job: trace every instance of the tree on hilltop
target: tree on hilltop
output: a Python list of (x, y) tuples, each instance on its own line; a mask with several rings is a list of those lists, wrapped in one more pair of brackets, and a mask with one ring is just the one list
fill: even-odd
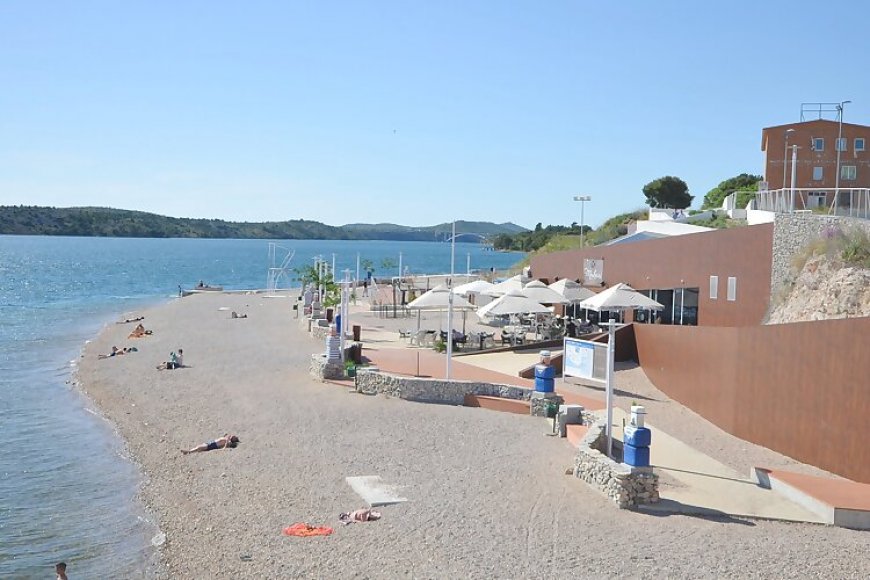
[(725, 197), (733, 192), (737, 192), (737, 203), (736, 207), (741, 209), (745, 207), (754, 196), (758, 188), (758, 182), (763, 180), (763, 176), (743, 173), (737, 176), (724, 180), (706, 194), (703, 202), (702, 209), (721, 207)]
[(681, 179), (673, 176), (664, 176), (653, 181), (647, 184), (643, 187), (643, 192), (646, 197), (646, 202), (650, 207), (657, 208), (661, 208), (684, 209), (690, 206), (694, 197), (689, 193), (687, 184)]

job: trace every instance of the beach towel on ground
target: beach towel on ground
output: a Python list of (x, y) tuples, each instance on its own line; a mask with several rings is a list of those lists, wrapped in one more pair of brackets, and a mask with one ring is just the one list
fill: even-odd
[(333, 529), (329, 527), (315, 527), (311, 526), (306, 523), (296, 523), (283, 529), (283, 534), (290, 536), (308, 537), (313, 536), (325, 536), (333, 533)]

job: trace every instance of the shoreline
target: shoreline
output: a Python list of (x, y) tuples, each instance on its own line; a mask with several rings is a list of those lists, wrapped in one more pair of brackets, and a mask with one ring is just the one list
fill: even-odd
[[(860, 559), (865, 536), (848, 530), (760, 521), (738, 526), (726, 521), (679, 517), (657, 518), (615, 509), (580, 481), (561, 475), (575, 457), (569, 444), (543, 436), (550, 424), (536, 418), (480, 410), (359, 395), (340, 386), (318, 382), (307, 373), (310, 354), (323, 350), (320, 342), (310, 337), (291, 310), (292, 299), (267, 299), (255, 294), (212, 295), (202, 294), (144, 309), (146, 327), (155, 333), (135, 342), (138, 353), (98, 361), (95, 354), (134, 342), (125, 338), (131, 325), (108, 325), (86, 347), (79, 366), (79, 387), (117, 428), (144, 477), (140, 494), (166, 541), (159, 551), (161, 575), (174, 578), (223, 577), (329, 577), (350, 572), (369, 577), (504, 577), (531, 576), (584, 577), (596, 573), (645, 575), (661, 569), (676, 577), (696, 577), (699, 569), (718, 576), (739, 576), (749, 565), (764, 575), (788, 566), (808, 574), (865, 575), (869, 566)], [(343, 478), (354, 475), (377, 475), (401, 489), (409, 502), (384, 508), (382, 521), (338, 527), (337, 514), (364, 506)], [(351, 314), (350, 324), (362, 324), (365, 348), (390, 348), (396, 328), (417, 324), (415, 319), (382, 319)], [(243, 441), (238, 448), (184, 456), (178, 451), (226, 433), (237, 433)], [(280, 529), (296, 522), (332, 526), (336, 532), (327, 538), (285, 538)], [(179, 347), (184, 348), (186, 368), (168, 372), (153, 368)], [(715, 562), (707, 556), (710, 542), (740, 547), (730, 559)], [(625, 557), (626, 544), (645, 557), (640, 561)], [(229, 319), (231, 310), (248, 314), (248, 319)], [(834, 562), (831, 550), (842, 550)]]

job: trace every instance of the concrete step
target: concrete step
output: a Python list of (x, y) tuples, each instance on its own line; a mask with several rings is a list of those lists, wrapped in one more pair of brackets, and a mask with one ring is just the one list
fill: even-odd
[(464, 398), (464, 406), (471, 407), (476, 407), (499, 411), (526, 415), (530, 415), (530, 405), (529, 401), (511, 399), (489, 396), (467, 394)]

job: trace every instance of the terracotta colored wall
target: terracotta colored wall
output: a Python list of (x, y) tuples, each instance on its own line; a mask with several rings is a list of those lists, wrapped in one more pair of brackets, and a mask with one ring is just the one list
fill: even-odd
[[(772, 256), (773, 224), (764, 224), (660, 239), (552, 253), (532, 258), (531, 265), (533, 277), (553, 281), (556, 277), (576, 279), (582, 276), (583, 258), (604, 259), (604, 279), (607, 286), (623, 281), (638, 290), (689, 287), (699, 287), (699, 325), (725, 326), (757, 325), (762, 321), (769, 303)], [(729, 276), (737, 277), (737, 300), (732, 302), (726, 300), (727, 280)], [(709, 291), (709, 278), (712, 274), (719, 276), (718, 299), (711, 301)]]
[[(836, 141), (839, 135), (839, 124), (832, 121), (811, 121), (763, 129), (762, 148), (766, 154), (765, 178), (770, 190), (791, 187), (792, 145), (798, 145), (796, 181), (796, 188), (834, 188), (836, 183)], [(842, 137), (847, 140), (847, 149), (841, 152), (840, 166), (850, 165), (856, 167), (856, 180), (840, 180), (840, 187), (849, 188), (866, 188), (870, 186), (870, 127), (859, 125), (844, 123), (842, 127)], [(812, 138), (824, 138), (824, 151), (817, 151), (812, 149)], [(865, 138), (865, 151), (856, 151), (854, 148), (855, 138)], [(823, 180), (813, 180), (813, 167), (823, 167)], [(787, 129), (795, 129), (788, 137), (789, 150), (786, 155), (786, 133)], [(783, 186), (783, 167), (785, 161), (786, 178)]]
[(867, 435), (867, 419), (870, 415), (870, 376), (867, 372), (866, 338), (870, 336), (870, 317), (739, 328), (650, 325), (634, 325), (639, 361), (647, 375), (659, 389), (733, 435), (854, 480), (870, 484), (870, 439)]

